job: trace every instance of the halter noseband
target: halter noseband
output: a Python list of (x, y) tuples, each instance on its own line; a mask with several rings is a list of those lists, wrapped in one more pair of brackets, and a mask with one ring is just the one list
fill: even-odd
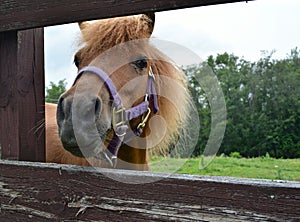
[[(108, 152), (103, 151), (103, 152), (97, 154), (102, 158), (104, 157), (114, 167), (116, 166), (116, 162), (118, 151), (122, 143), (123, 142), (127, 142), (131, 140), (136, 136), (140, 136), (150, 115), (151, 111), (149, 104), (151, 97), (153, 102), (153, 111), (156, 115), (159, 109), (157, 99), (157, 95), (155, 85), (155, 76), (150, 66), (149, 70), (144, 101), (137, 105), (127, 109), (123, 106), (121, 98), (118, 93), (112, 81), (106, 73), (102, 70), (94, 66), (88, 66), (81, 69), (78, 73), (73, 85), (74, 86), (76, 82), (79, 78), (84, 72), (89, 72), (97, 75), (104, 83), (110, 95), (113, 102), (112, 105), (112, 124), (114, 131), (114, 135), (107, 148)], [(127, 131), (129, 128), (129, 121), (142, 115), (142, 121), (138, 125), (132, 132), (128, 134)]]

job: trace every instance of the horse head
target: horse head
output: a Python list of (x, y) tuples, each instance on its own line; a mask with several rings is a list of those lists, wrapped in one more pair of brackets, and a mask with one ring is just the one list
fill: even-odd
[[(72, 87), (60, 97), (57, 110), (57, 122), (59, 129), (59, 135), (64, 148), (76, 156), (83, 157), (90, 157), (94, 156), (104, 159), (113, 165), (113, 158), (117, 157), (123, 161), (132, 164), (142, 164), (138, 169), (147, 169), (147, 148), (155, 146), (159, 147), (160, 153), (175, 136), (181, 123), (186, 115), (186, 104), (189, 98), (184, 81), (184, 75), (170, 63), (166, 62), (163, 54), (148, 42), (153, 30), (155, 18), (153, 13), (136, 16), (132, 16), (101, 20), (93, 23), (79, 22), (82, 35), (82, 48), (75, 54), (74, 63), (78, 67), (79, 73)], [(163, 76), (173, 79), (182, 89), (174, 89), (175, 85), (164, 83)], [(168, 95), (179, 101), (180, 107), (167, 99)], [(166, 128), (160, 119), (155, 120), (154, 116), (161, 116), (167, 124)], [(125, 166), (120, 163), (119, 167), (136, 169), (136, 167)], [(149, 127), (149, 123), (152, 118), (156, 122)], [(166, 91), (166, 96), (157, 95)], [(124, 137), (128, 139), (128, 143), (124, 144)]]

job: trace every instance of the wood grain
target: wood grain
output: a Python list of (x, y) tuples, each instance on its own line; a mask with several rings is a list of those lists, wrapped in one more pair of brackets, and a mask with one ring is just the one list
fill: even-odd
[[(295, 182), (239, 179), (224, 177), (202, 177), (187, 175), (168, 175), (160, 173), (140, 172), (120, 170), (98, 169), (88, 167), (7, 161), (0, 161), (0, 201), (1, 205), (0, 214), (1, 221), (12, 221), (16, 218), (20, 221), (34, 220), (43, 221), (67, 221), (71, 220), (88, 221), (201, 221), (300, 221), (300, 183)], [(152, 183), (136, 184), (123, 183), (110, 179), (114, 177), (131, 178), (134, 182), (156, 180)]]
[(178, 0), (173, 0), (169, 1), (163, 0), (94, 0), (88, 0), (84, 1), (80, 0), (46, 0), (42, 1), (34, 0), (24, 0), (20, 1), (10, 0), (2, 0), (0, 6), (0, 31), (16, 30), (55, 25), (85, 20), (113, 17), (124, 15), (138, 14), (144, 12), (169, 10), (183, 8), (218, 4), (236, 2), (241, 2), (244, 0), (190, 0), (186, 1)]
[(15, 31), (0, 33), (0, 124), (0, 143), (2, 154), (2, 158), (14, 159), (18, 159), (19, 153), (19, 139), (18, 120), (17, 99), (14, 94), (17, 90), (16, 89), (16, 82), (14, 81), (14, 77), (17, 73), (17, 53), (18, 49), (17, 36), (17, 32)]
[(43, 123), (44, 119), (44, 55), (43, 28), (23, 31), (13, 31), (0, 33), (0, 110), (0, 138), (2, 154), (2, 158), (7, 159), (38, 161), (45, 161), (45, 142), (44, 127), (38, 128)]

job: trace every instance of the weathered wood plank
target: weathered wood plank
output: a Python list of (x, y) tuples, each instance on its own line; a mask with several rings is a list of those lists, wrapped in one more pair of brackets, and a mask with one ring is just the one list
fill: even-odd
[(68, 23), (77, 21), (86, 20), (119, 16), (124, 15), (137, 14), (149, 11), (159, 11), (183, 8), (209, 5), (244, 1), (246, 0), (189, 0), (185, 1), (179, 0), (173, 0), (169, 1), (163, 0), (122, 0), (118, 1), (112, 0), (88, 0), (84, 1), (74, 0), (46, 0), (42, 1), (36, 0), (25, 0), (21, 1), (7, 0), (2, 0), (0, 4), (0, 31), (23, 29)]
[(44, 55), (43, 28), (35, 29), (17, 32), (18, 31), (4, 32), (0, 33), (0, 122), (0, 141), (2, 153), (2, 158), (7, 159), (39, 161), (45, 161), (45, 145), (44, 127), (38, 128), (44, 122)]
[[(8, 161), (0, 161), (0, 215), (1, 221), (12, 221), (16, 218), (22, 221), (33, 219), (44, 221), (82, 220), (87, 221), (147, 221), (151, 220), (168, 221), (300, 221), (300, 183), (294, 182), (239, 179), (224, 177), (204, 177), (177, 175), (168, 176), (160, 173), (140, 172), (120, 170), (96, 169), (87, 167)], [(109, 175), (110, 178), (116, 177), (130, 179), (136, 182), (156, 179), (158, 182), (142, 184), (132, 184), (117, 182), (103, 175)]]
[(15, 31), (0, 33), (0, 124), (0, 147), (2, 151), (2, 158), (13, 159), (18, 159), (19, 153), (19, 137), (18, 122), (17, 101), (14, 93), (16, 92), (16, 82), (14, 81), (14, 77), (17, 73), (17, 53), (18, 49), (17, 36), (17, 32)]
[(19, 123), (21, 127), (20, 128), (20, 160), (41, 161), (45, 161), (45, 138), (44, 125), (45, 115), (44, 96), (45, 92), (44, 67), (44, 28), (39, 28), (33, 29), (18, 32), (18, 71), (17, 78), (18, 102), (20, 106)]

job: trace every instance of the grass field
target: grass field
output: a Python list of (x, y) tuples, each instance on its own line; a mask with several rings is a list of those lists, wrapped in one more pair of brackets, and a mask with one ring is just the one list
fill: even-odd
[(172, 158), (164, 158), (159, 157), (155, 158), (152, 158), (151, 165), (151, 171), (160, 172), (174, 172), (182, 174), (204, 175), (217, 176), (228, 176), (242, 178), (253, 178), (264, 179), (283, 180), (287, 180), (300, 181), (300, 159), (278, 159), (262, 157), (254, 158), (244, 158), (222, 157), (215, 157), (208, 166), (203, 169), (200, 169), (199, 165), (201, 162), (201, 158), (182, 159)]

